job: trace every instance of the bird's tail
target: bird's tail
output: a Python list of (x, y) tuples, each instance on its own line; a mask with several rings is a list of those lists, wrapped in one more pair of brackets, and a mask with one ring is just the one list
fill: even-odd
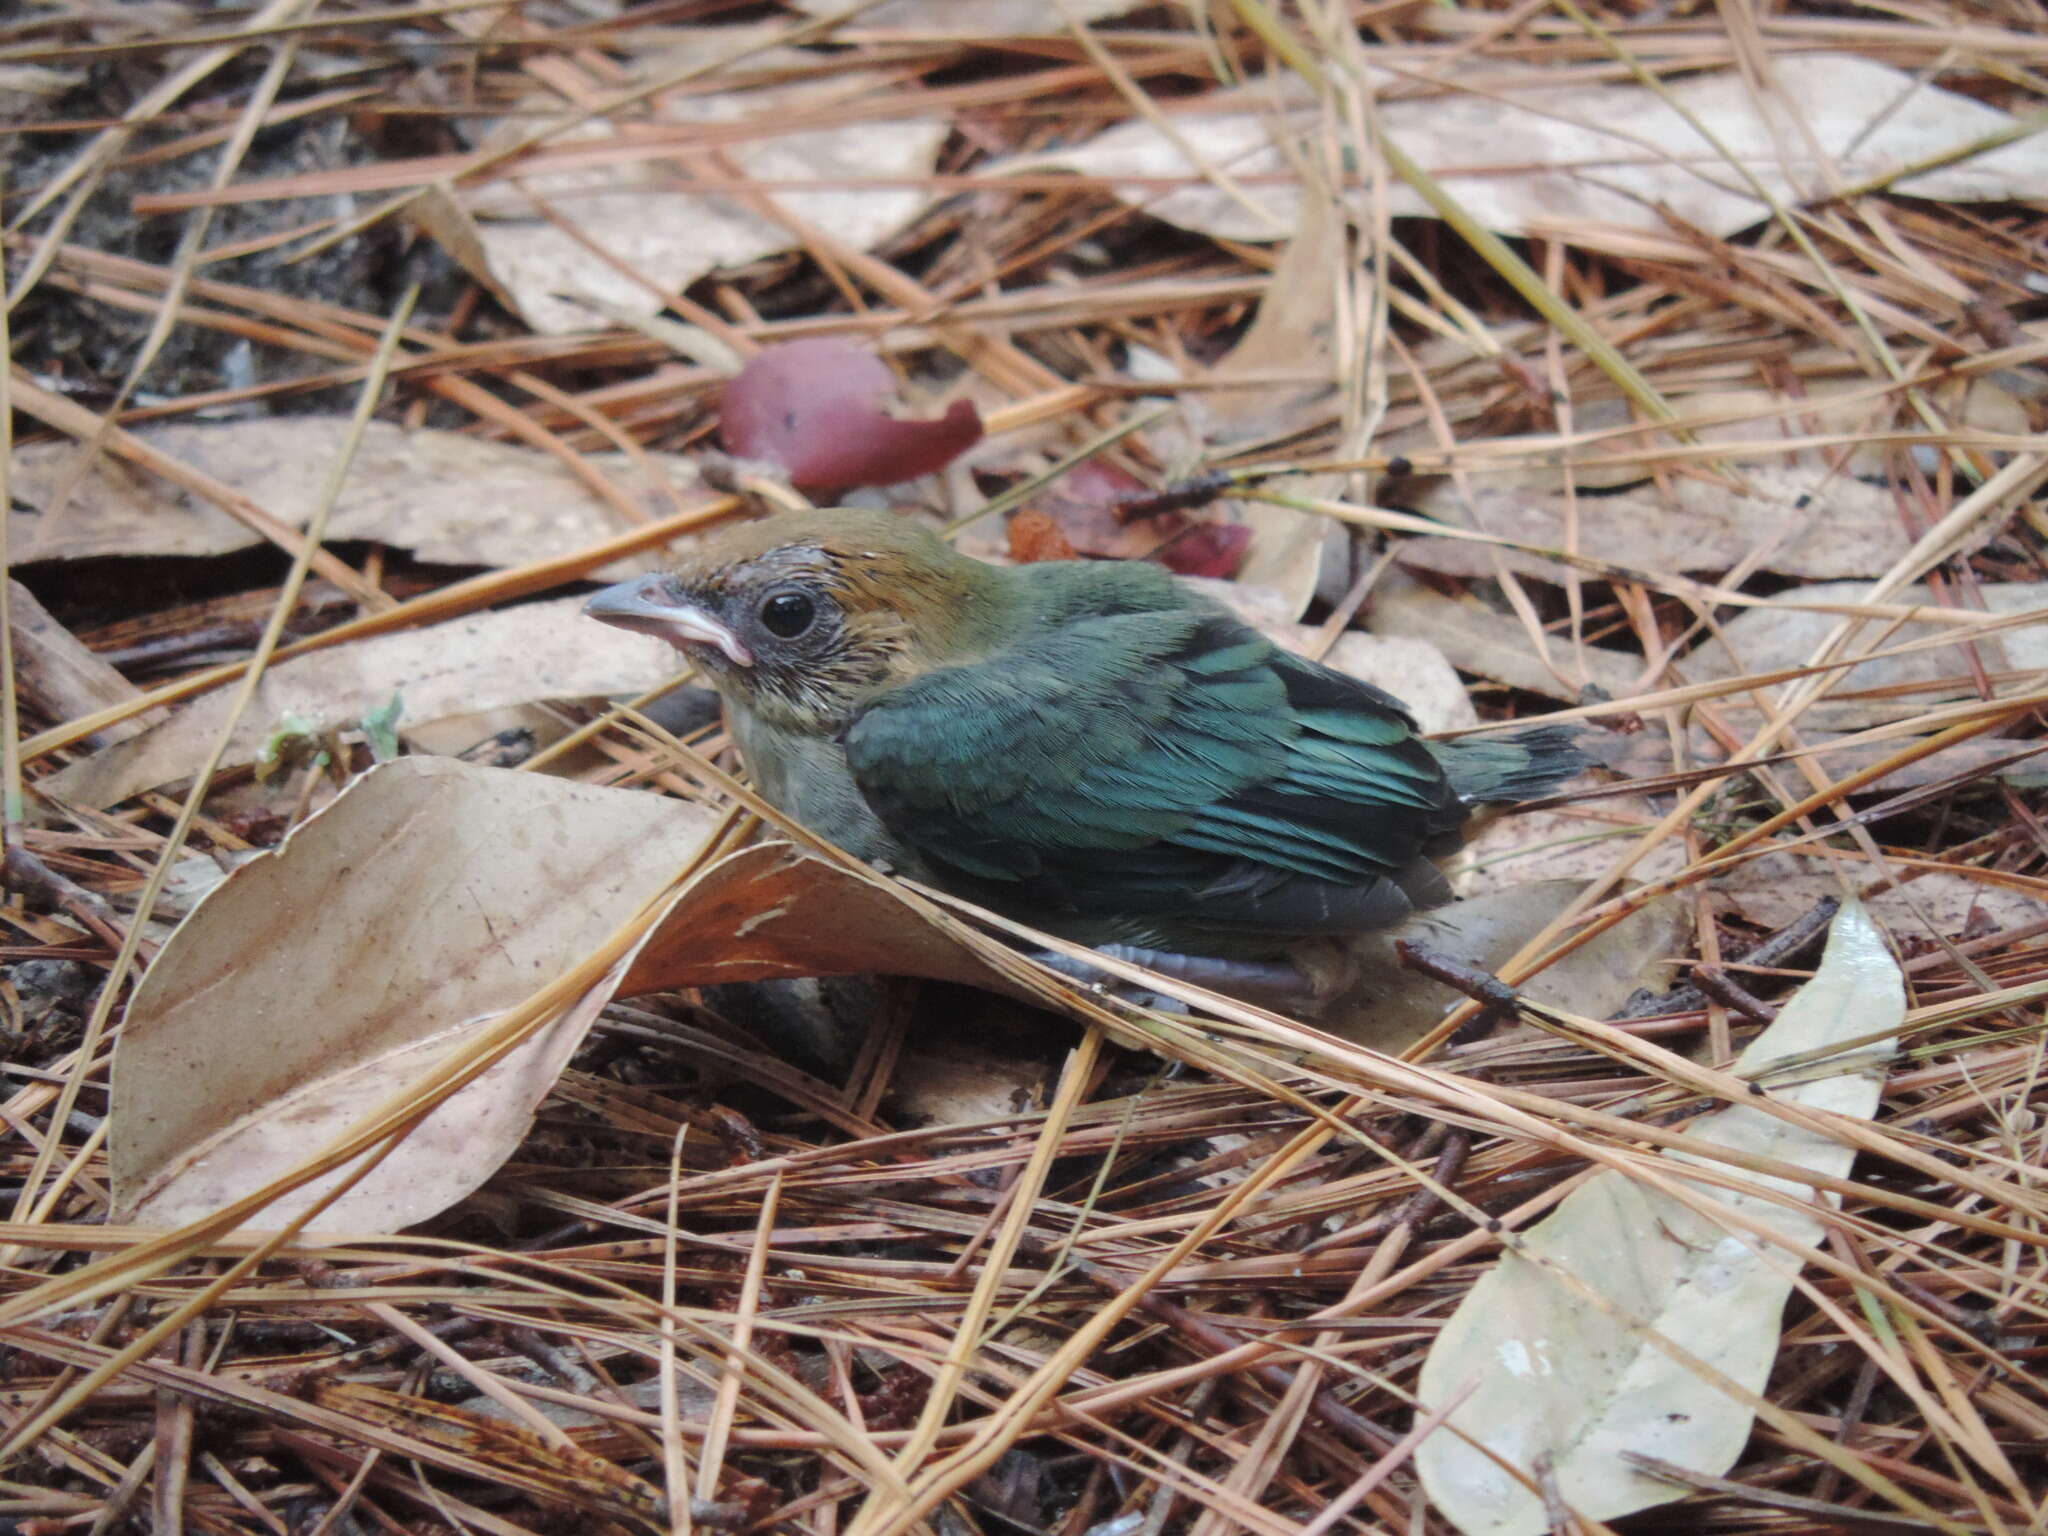
[(1539, 726), (1512, 733), (1469, 737), (1431, 744), (1455, 790), (1466, 803), (1476, 805), (1509, 805), (1544, 797), (1591, 765), (1575, 743), (1576, 731), (1564, 726)]

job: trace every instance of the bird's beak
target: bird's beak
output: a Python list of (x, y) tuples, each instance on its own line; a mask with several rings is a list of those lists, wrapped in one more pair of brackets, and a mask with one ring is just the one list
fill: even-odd
[(721, 652), (734, 666), (752, 666), (753, 656), (731, 629), (701, 608), (676, 596), (666, 577), (652, 573), (620, 582), (593, 595), (585, 604), (585, 615), (622, 629), (657, 636), (681, 650), (692, 645), (707, 645)]

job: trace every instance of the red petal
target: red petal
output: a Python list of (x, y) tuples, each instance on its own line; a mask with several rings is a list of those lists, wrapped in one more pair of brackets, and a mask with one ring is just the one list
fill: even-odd
[(981, 417), (971, 401), (957, 401), (937, 420), (907, 420), (888, 414), (896, 389), (894, 377), (878, 357), (849, 342), (819, 337), (772, 346), (751, 359), (725, 389), (720, 438), (730, 454), (778, 464), (799, 489), (831, 491), (899, 483), (938, 470), (982, 437)]
[(1224, 523), (1203, 523), (1194, 526), (1162, 547), (1153, 557), (1177, 574), (1189, 576), (1229, 578), (1241, 564), (1251, 539), (1251, 530), (1247, 525)]
[[(1179, 574), (1226, 578), (1240, 566), (1250, 541), (1250, 529), (1238, 524), (1197, 522), (1177, 510), (1123, 522), (1116, 506), (1149, 492), (1150, 488), (1114, 464), (1090, 459), (1066, 474), (1035, 503), (1035, 509), (1073, 552), (1093, 558), (1153, 559)], [(1019, 560), (1062, 558), (1053, 554), (1017, 554), (1018, 533), (1012, 524), (1012, 555)]]

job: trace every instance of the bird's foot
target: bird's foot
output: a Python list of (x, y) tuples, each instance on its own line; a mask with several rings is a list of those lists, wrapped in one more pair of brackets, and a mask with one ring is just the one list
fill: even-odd
[[(1190, 954), (1122, 944), (1097, 945), (1094, 952), (1110, 960), (1141, 966), (1177, 980), (1259, 1004), (1297, 1007), (1317, 1000), (1321, 989), (1312, 974), (1286, 961), (1251, 961)], [(1170, 1013), (1186, 1012), (1186, 1005), (1175, 998), (1124, 982), (1082, 958), (1041, 950), (1032, 956), (1052, 969), (1083, 982), (1105, 984), (1129, 1001)]]

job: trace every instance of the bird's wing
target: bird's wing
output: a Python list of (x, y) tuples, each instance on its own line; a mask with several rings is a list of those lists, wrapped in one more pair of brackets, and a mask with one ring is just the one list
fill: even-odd
[[(1066, 622), (992, 660), (933, 672), (876, 700), (849, 727), (844, 740), (854, 780), (886, 827), (940, 868), (975, 881), (1004, 882), (1030, 903), (1088, 913), (1163, 911), (1241, 925), (1342, 928), (1374, 919), (1333, 900), (1335, 889), (1367, 890), (1403, 873), (1462, 819), (1463, 808), (1403, 708), (1387, 694), (1287, 654), (1227, 614), (1204, 608), (1088, 616)], [(1318, 892), (1307, 921), (1290, 918), (1306, 883)]]

